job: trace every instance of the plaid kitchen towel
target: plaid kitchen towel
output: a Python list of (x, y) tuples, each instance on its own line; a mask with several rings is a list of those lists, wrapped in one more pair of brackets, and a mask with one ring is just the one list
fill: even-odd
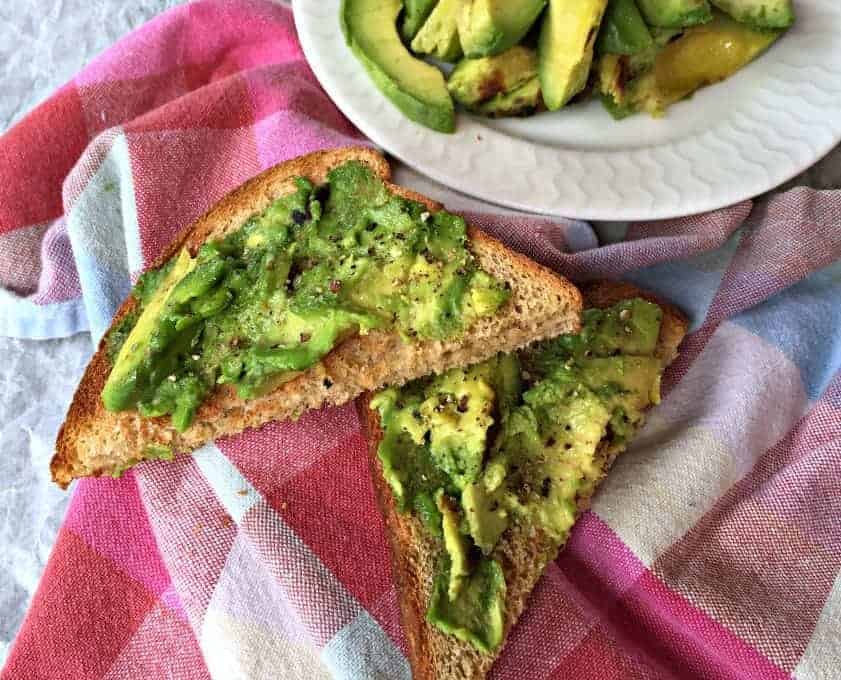
[[(557, 562), (550, 566), (493, 672), (495, 678), (831, 679), (841, 677), (841, 254), (841, 193), (796, 189), (756, 205), (745, 203), (713, 214), (629, 227), (621, 243), (597, 248), (587, 225), (484, 208), (406, 173), (399, 179), (467, 211), (471, 221), (576, 280), (620, 275), (682, 306), (693, 322), (681, 356), (666, 375), (663, 400), (630, 452), (620, 459)], [(2, 678), (408, 678), (409, 672), (383, 529), (367, 470), (363, 435), (352, 405), (309, 413), (297, 423), (278, 423), (212, 444), (168, 464), (144, 464), (120, 478), (79, 482), (41, 584), (2, 673)], [(315, 149), (364, 142), (319, 88), (299, 49), (289, 9), (259, 0), (202, 0), (166, 13), (110, 49), (0, 140), (0, 331), (24, 337), (57, 337), (89, 328), (98, 338), (135, 277), (171, 237), (236, 185), (274, 163)]]

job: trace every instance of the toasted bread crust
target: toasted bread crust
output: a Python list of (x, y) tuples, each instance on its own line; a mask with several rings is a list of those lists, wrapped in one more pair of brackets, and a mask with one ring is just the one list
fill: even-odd
[[(219, 386), (201, 406), (192, 425), (182, 434), (174, 430), (168, 418), (142, 418), (134, 411), (111, 413), (102, 406), (101, 393), (111, 368), (105, 349), (104, 336), (79, 385), (57, 439), (51, 470), (54, 481), (64, 488), (76, 477), (106, 475), (144, 458), (148, 444), (165, 445), (180, 453), (190, 451), (217, 437), (234, 434), (276, 419), (296, 418), (306, 410), (328, 404), (342, 404), (363, 392), (484, 359), (499, 350), (511, 351), (534, 340), (577, 330), (582, 300), (579, 292), (567, 281), (478, 230), (469, 227), (470, 247), (482, 268), (512, 283), (512, 298), (503, 314), (476, 322), (463, 337), (447, 341), (404, 343), (396, 332), (376, 331), (349, 339), (329, 353), (324, 360), (267, 395), (243, 403), (230, 386)], [(316, 184), (325, 182), (328, 171), (349, 160), (365, 162), (387, 183), (391, 172), (384, 158), (368, 148), (349, 148), (314, 153), (273, 167), (235, 190), (177, 237), (152, 266), (160, 266), (185, 246), (194, 254), (207, 239), (221, 237), (240, 226), (248, 217), (294, 189), (295, 177), (302, 176)], [(389, 183), (393, 193), (424, 203), (432, 212), (442, 209), (439, 203)], [(136, 303), (130, 296), (117, 313), (111, 327), (132, 310)]]
[[(485, 677), (501, 650), (492, 655), (481, 654), (469, 644), (447, 635), (427, 623), (425, 615), (430, 596), (436, 556), (442, 547), (424, 531), (422, 524), (413, 516), (399, 512), (391, 489), (382, 472), (382, 466), (377, 451), (382, 435), (378, 414), (370, 408), (371, 394), (365, 394), (357, 400), (357, 407), (368, 441), (369, 463), (378, 504), (385, 522), (391, 548), (393, 576), (400, 600), (401, 620), (409, 651), (409, 660), (415, 680), (467, 679), (474, 680)], [(494, 554), (501, 562), (506, 577), (507, 589), (504, 606), (505, 618), (503, 646), (510, 630), (519, 618), (530, 594), (549, 562), (556, 558), (559, 548), (541, 531), (516, 525), (504, 535)], [(659, 304), (664, 311), (657, 352), (667, 364), (676, 356), (678, 346), (686, 332), (687, 320), (674, 306), (662, 303), (650, 294), (626, 283), (605, 281), (592, 284), (585, 289), (585, 306), (605, 307), (630, 297), (643, 297)], [(603, 444), (597, 452), (603, 478), (616, 457), (616, 452)], [(578, 498), (579, 510), (588, 509), (591, 498)]]
[(412, 568), (409, 552), (403, 548), (409, 541), (414, 545), (419, 537), (413, 534), (418, 525), (411, 527), (400, 516), (393, 493), (383, 474), (382, 464), (376, 452), (383, 436), (378, 414), (369, 407), (374, 394), (369, 392), (357, 398), (356, 406), (368, 443), (368, 461), (378, 506), (385, 522), (390, 546), (393, 579), (400, 598), (401, 622), (409, 650), (409, 658), (415, 680), (429, 677), (431, 657), (428, 650), (430, 638), (425, 633), (425, 620), (426, 602), (423, 597), (426, 590), (418, 581), (419, 574)]

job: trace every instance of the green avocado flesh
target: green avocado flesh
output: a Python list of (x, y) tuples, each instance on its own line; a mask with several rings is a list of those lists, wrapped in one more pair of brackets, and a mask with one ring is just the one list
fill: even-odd
[(296, 192), (278, 199), (223, 239), (206, 242), (194, 257), (185, 249), (160, 269), (145, 273), (132, 293), (140, 309), (118, 324), (105, 340), (113, 366), (101, 396), (107, 410), (137, 409), (143, 417), (171, 415), (174, 427), (184, 430), (207, 395), (219, 384), (232, 384), (241, 399), (258, 397), (315, 364), (344, 339), (376, 329), (397, 330), (407, 341), (444, 339), (458, 336), (478, 317), (493, 315), (510, 295), (506, 286), (479, 269), (468, 247), (464, 219), (443, 211), (431, 215), (422, 204), (393, 195), (364, 163), (349, 162), (329, 172), (327, 184), (317, 187), (299, 177)]
[(411, 42), (411, 49), (418, 54), (426, 54), (445, 61), (454, 61), (462, 57), (462, 52), (457, 25), (457, 18), (461, 5), (459, 0), (440, 0), (436, 5)]
[(404, 40), (408, 43), (413, 39), (437, 4), (439, 0), (404, 0), (403, 16), (401, 30), (401, 34)]
[(610, 0), (605, 13), (596, 46), (599, 54), (621, 54), (626, 55), (635, 54), (649, 48), (653, 45), (651, 34), (642, 17), (634, 0)]
[(517, 115), (532, 112), (542, 104), (537, 66), (537, 54), (534, 50), (520, 46), (516, 46), (498, 55), (474, 59), (464, 59), (459, 62), (449, 76), (447, 86), (454, 99), (469, 109), (490, 116)]
[(728, 14), (738, 21), (760, 28), (786, 28), (794, 24), (795, 16), (792, 0), (710, 0), (712, 4)]
[(538, 44), (540, 82), (546, 107), (553, 111), (562, 107), (585, 88), (592, 63), (595, 43), (608, 0), (550, 0), (548, 10), (542, 25)]
[(712, 18), (710, 6), (707, 0), (637, 0), (637, 4), (647, 23), (653, 26), (669, 28), (681, 28), (705, 23)]
[(455, 115), (452, 101), (447, 90), (443, 74), (435, 67), (413, 56), (401, 41), (397, 28), (397, 20), (402, 7), (402, 0), (343, 0), (341, 12), (342, 29), (347, 43), (355, 55), (361, 62), (378, 88), (410, 119), (437, 131), (450, 133), (455, 129)]
[(499, 54), (519, 43), (540, 16), (546, 4), (546, 0), (463, 0), (458, 20), (458, 29), (464, 53), (470, 58), (490, 56)]
[(681, 31), (661, 31), (655, 34), (653, 47), (630, 57), (608, 54), (602, 57), (597, 68), (597, 87), (609, 112), (616, 118), (622, 118), (643, 110), (656, 117), (662, 116), (669, 106), (688, 97), (701, 88), (724, 80), (748, 64), (770, 47), (782, 35), (783, 30), (760, 29), (737, 21), (718, 11), (714, 11), (712, 21)]
[(400, 511), (414, 514), (439, 545), (438, 569), (426, 618), (441, 630), (469, 642), (482, 652), (490, 653), (502, 643), (506, 589), (499, 544), (516, 523), (539, 528), (559, 547), (565, 542), (579, 512), (579, 501), (592, 495), (609, 457), (622, 450), (642, 423), (645, 409), (658, 402), (662, 365), (655, 353), (662, 317), (660, 307), (637, 297), (604, 309), (588, 309), (583, 313), (581, 333), (549, 340), (517, 354), (499, 355), (489, 361), (382, 391), (370, 403), (379, 414), (383, 436), (377, 452), (385, 475)]
[[(474, 114), (490, 118), (531, 115), (598, 98), (616, 120), (642, 112), (659, 119), (672, 104), (688, 98), (699, 89), (729, 78), (764, 52), (796, 20), (792, 0), (401, 0), (342, 0), (341, 21), (348, 44), (376, 84), (410, 119), (441, 132), (453, 132), (455, 124), (455, 103)], [(452, 70), (440, 62), (454, 63)]]

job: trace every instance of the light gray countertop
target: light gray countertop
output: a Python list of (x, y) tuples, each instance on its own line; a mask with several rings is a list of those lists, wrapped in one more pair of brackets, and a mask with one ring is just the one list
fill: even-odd
[[(0, 640), (0, 666), (4, 661), (38, 583), (70, 497), (49, 481), (49, 463), (57, 430), (92, 349), (89, 334), (81, 334), (63, 340), (31, 341), (0, 338), (0, 442), (3, 454), (0, 458)], [(72, 78), (90, 59), (125, 34), (181, 0), (9, 0), (0, 4), (0, 131), (4, 131), (51, 94), (58, 87)]]
[[(0, 666), (4, 661), (41, 574), (70, 497), (49, 482), (48, 465), (57, 429), (92, 348), (88, 334), (81, 334), (68, 339), (48, 341), (28, 341), (0, 338), (0, 438), (3, 454), (0, 458), (0, 645)], [(5, 130), (69, 79), (96, 54), (157, 13), (178, 4), (180, 0), (11, 0), (0, 4), (0, 131)], [(841, 187), (841, 151), (837, 150), (794, 182), (824, 188)]]

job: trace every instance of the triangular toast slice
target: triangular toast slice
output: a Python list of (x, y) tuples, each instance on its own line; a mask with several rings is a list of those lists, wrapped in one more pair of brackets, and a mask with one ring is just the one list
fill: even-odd
[[(409, 659), (415, 680), (473, 680), (485, 677), (501, 651), (510, 631), (524, 610), (529, 596), (549, 563), (555, 559), (562, 546), (533, 524), (513, 523), (502, 536), (495, 552), (502, 566), (506, 584), (503, 608), (503, 643), (491, 653), (483, 653), (471, 644), (443, 632), (429, 622), (426, 617), (434, 584), (436, 563), (443, 550), (441, 539), (433, 538), (414, 514), (400, 512), (390, 485), (384, 476), (377, 448), (383, 436), (378, 413), (369, 406), (373, 395), (366, 395), (356, 403), (369, 440), (369, 461), (378, 502), (385, 521), (392, 554), (392, 570), (400, 602), (402, 625), (408, 643)], [(677, 355), (677, 349), (687, 330), (687, 321), (679, 311), (631, 285), (615, 282), (599, 282), (583, 289), (586, 308), (594, 307), (605, 308), (623, 300), (640, 297), (660, 305), (663, 315), (654, 355), (666, 367)], [(623, 447), (612, 446), (605, 438), (596, 450), (597, 482), (603, 477)], [(592, 484), (588, 492), (577, 497), (578, 514), (586, 509), (596, 484)]]
[[(271, 392), (249, 400), (241, 400), (230, 386), (219, 385), (201, 406), (189, 428), (178, 433), (168, 417), (143, 418), (134, 410), (115, 412), (104, 409), (101, 394), (112, 367), (106, 352), (107, 333), (83, 376), (57, 440), (56, 451), (51, 463), (52, 478), (64, 488), (76, 477), (120, 474), (123, 469), (146, 458), (161, 457), (155, 451), (188, 452), (215, 438), (234, 434), (273, 420), (295, 418), (309, 409), (348, 402), (363, 392), (486, 359), (499, 351), (511, 351), (539, 339), (577, 330), (580, 322), (581, 298), (576, 288), (563, 278), (506, 247), (477, 229), (468, 228), (469, 248), (483, 270), (510, 285), (511, 297), (495, 315), (478, 319), (461, 336), (449, 340), (417, 341), (402, 340), (398, 332), (379, 330), (346, 339), (312, 367)], [(437, 202), (390, 183), (390, 167), (381, 154), (366, 148), (346, 148), (310, 154), (273, 167), (235, 190), (180, 235), (152, 266), (159, 267), (186, 246), (193, 255), (203, 243), (229, 234), (280, 197), (296, 191), (295, 177), (304, 177), (317, 186), (325, 182), (329, 171), (353, 159), (366, 164), (385, 182), (392, 193), (424, 204), (431, 214), (443, 208)], [(138, 303), (131, 295), (115, 316), (114, 325), (133, 310)]]

